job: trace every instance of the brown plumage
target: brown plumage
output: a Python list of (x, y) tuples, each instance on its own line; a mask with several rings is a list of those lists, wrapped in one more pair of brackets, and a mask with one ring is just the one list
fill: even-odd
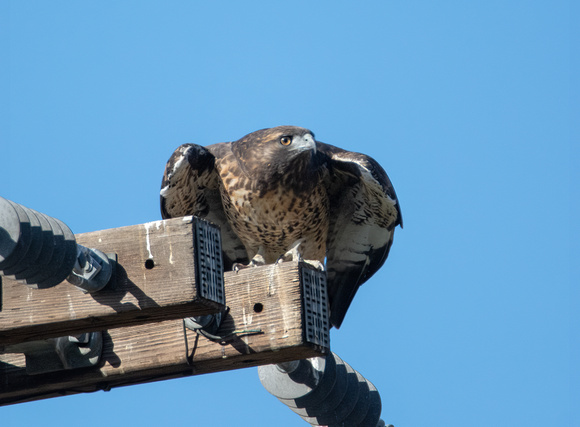
[(311, 260), (326, 264), (332, 325), (339, 327), (359, 286), (380, 268), (388, 255), (395, 227), (402, 224), (399, 204), (389, 178), (377, 162), (365, 155), (346, 151), (314, 140), (314, 134), (307, 129), (291, 126), (281, 126), (251, 133), (234, 142), (214, 144), (205, 148), (194, 144), (184, 144), (174, 152), (166, 166), (161, 193), (161, 209), (163, 218), (194, 215), (206, 218), (220, 226), (226, 267), (231, 268), (234, 263), (270, 264), (281, 258)]

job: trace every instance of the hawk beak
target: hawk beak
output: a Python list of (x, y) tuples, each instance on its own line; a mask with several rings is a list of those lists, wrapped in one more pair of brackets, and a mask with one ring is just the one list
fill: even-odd
[(295, 137), (292, 146), (293, 149), (301, 152), (310, 150), (316, 153), (316, 143), (314, 139), (313, 135), (308, 133), (302, 136)]

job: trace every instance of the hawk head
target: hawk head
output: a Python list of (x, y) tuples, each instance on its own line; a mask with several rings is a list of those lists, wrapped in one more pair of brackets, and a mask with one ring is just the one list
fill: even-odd
[(296, 190), (303, 190), (304, 184), (312, 181), (308, 179), (319, 170), (319, 163), (316, 157), (316, 143), (313, 133), (308, 129), (292, 126), (280, 126), (272, 128), (264, 129), (251, 133), (232, 143), (232, 149), (237, 161), (245, 175), (249, 177), (260, 191), (266, 191), (279, 184), (290, 187)]

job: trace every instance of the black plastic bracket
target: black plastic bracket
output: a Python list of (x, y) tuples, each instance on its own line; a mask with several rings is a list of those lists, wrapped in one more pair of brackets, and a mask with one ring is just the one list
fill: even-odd
[(221, 304), (225, 304), (225, 300), (224, 277), (223, 273), (224, 267), (222, 253), (220, 228), (206, 220), (193, 216), (194, 238), (195, 270), (195, 276), (196, 284), (199, 295), (203, 298), (217, 302)]
[(302, 295), (304, 308), (303, 313), (303, 319), (305, 340), (316, 345), (326, 348), (330, 348), (329, 329), (329, 316), (326, 274), (325, 272), (315, 268), (305, 262), (301, 262), (300, 267), (302, 287)]

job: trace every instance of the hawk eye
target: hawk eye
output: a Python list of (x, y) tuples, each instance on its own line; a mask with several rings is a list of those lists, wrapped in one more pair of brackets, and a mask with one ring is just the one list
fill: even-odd
[(291, 144), (292, 142), (292, 137), (290, 136), (282, 136), (280, 139), (280, 143), (285, 146), (287, 146)]

